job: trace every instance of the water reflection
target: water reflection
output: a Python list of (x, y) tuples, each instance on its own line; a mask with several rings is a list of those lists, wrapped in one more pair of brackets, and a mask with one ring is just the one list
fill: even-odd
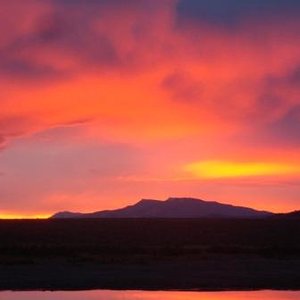
[(171, 292), (157, 291), (159, 292), (141, 291), (85, 291), (63, 292), (15, 292), (8, 291), (4, 292), (0, 292), (0, 300), (33, 300), (37, 299), (50, 300), (83, 300), (81, 299), (90, 300), (155, 300), (159, 299), (170, 300), (296, 300), (300, 300), (300, 292), (290, 292), (266, 291), (244, 292)]

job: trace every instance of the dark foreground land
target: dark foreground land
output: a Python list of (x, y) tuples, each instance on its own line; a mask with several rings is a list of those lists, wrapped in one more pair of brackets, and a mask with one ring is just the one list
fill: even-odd
[(199, 219), (93, 219), (0, 221), (0, 290), (26, 290), (45, 289), (49, 290), (110, 289), (136, 289), (221, 290), (280, 289), (300, 289), (300, 219), (270, 219), (257, 220)]

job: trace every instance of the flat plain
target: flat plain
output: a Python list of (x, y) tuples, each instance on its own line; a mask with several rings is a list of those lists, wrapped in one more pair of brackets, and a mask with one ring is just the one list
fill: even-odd
[(267, 219), (108, 219), (28, 220), (0, 220), (0, 290), (69, 290), (92, 289), (137, 289), (160, 290), (241, 290), (264, 289), (300, 289), (300, 219), (265, 218)]

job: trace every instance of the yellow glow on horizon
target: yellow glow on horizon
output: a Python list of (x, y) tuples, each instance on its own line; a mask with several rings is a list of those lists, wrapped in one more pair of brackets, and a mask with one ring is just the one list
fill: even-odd
[(257, 162), (245, 162), (223, 161), (212, 160), (210, 161), (202, 161), (189, 164), (185, 166), (185, 170), (193, 174), (194, 176), (205, 179), (210, 179), (244, 177), (262, 176), (285, 175), (299, 173), (299, 167), (294, 165), (281, 163)]
[(0, 215), (0, 220), (7, 219), (46, 219), (50, 217), (50, 215), (48, 214), (29, 215), (16, 214), (6, 213), (8, 214), (3, 213), (1, 214)]

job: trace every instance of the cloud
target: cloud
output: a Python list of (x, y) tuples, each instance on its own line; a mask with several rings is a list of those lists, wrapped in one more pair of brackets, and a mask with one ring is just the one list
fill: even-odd
[(188, 22), (192, 19), (213, 24), (220, 26), (226, 26), (231, 29), (237, 28), (238, 25), (248, 18), (260, 18), (266, 16), (278, 16), (278, 14), (285, 15), (283, 16), (292, 15), (297, 16), (300, 10), (300, 6), (299, 1), (295, 0), (286, 1), (284, 0), (245, 0), (241, 1), (237, 0), (213, 0), (209, 1), (201, 0), (180, 0), (177, 7), (178, 19), (179, 22)]
[(202, 84), (200, 80), (197, 81), (195, 78), (190, 78), (188, 74), (180, 72), (176, 72), (169, 75), (163, 79), (162, 83), (162, 87), (166, 89), (166, 90), (170, 92), (174, 99), (174, 100), (187, 102), (192, 101), (196, 101), (200, 102), (202, 97)]
[[(5, 39), (0, 55), (1, 76), (5, 81), (3, 88), (7, 94), (2, 97), (4, 116), (21, 115), (30, 119), (33, 113), (40, 116), (34, 120), (34, 132), (46, 130), (56, 124), (66, 124), (78, 119), (93, 119), (94, 132), (106, 132), (115, 139), (133, 138), (137, 140), (143, 136), (157, 138), (169, 136), (176, 137), (219, 129), (233, 131), (242, 130), (252, 120), (261, 124), (274, 121), (283, 116), (291, 105), (297, 104), (296, 96), (298, 72), (294, 65), (299, 59), (298, 33), (295, 20), (275, 22), (273, 17), (264, 18), (264, 27), (254, 18), (238, 25), (238, 34), (217, 29), (204, 19), (207, 25), (193, 23), (192, 18), (185, 17), (190, 27), (175, 27), (176, 17), (186, 11), (200, 11), (213, 15), (225, 10), (225, 14), (246, 14), (250, 10), (272, 10), (298, 8), (297, 2), (265, 1), (225, 2), (189, 1), (118, 1), (49, 1), (40, 4), (36, 1), (31, 1), (30, 20), (26, 18), (27, 8), (18, 11), (20, 25), (13, 24), (13, 33)], [(11, 18), (3, 18), (2, 23), (10, 24)], [(17, 89), (13, 86), (16, 82), (23, 90)], [(160, 107), (152, 114), (151, 107)], [(162, 125), (167, 131), (162, 134)], [(8, 5), (7, 10), (13, 9)]]
[[(170, 0), (155, 2), (147, 0), (139, 1), (85, 1), (56, 1), (46, 0), (42, 2), (30, 0), (28, 7), (22, 7), (17, 11), (20, 23), (12, 24), (10, 15), (15, 13), (13, 9), (14, 0), (11, 5), (5, 5), (6, 12), (1, 21), (0, 25), (11, 30), (12, 34), (5, 33), (6, 38), (0, 50), (0, 76), (5, 80), (17, 79), (21, 83), (27, 80), (49, 80), (64, 80), (83, 72), (112, 73), (128, 72), (138, 69), (142, 66), (151, 64), (162, 55), (161, 51), (164, 46), (165, 27), (170, 25), (168, 17), (175, 2)], [(29, 14), (27, 8), (32, 8)]]
[(288, 147), (288, 148), (295, 147), (299, 150), (300, 142), (300, 138), (299, 134), (300, 130), (300, 105), (290, 108), (287, 113), (280, 118), (273, 121), (262, 128), (259, 134), (256, 133), (257, 140), (261, 143), (268, 143), (272, 145), (276, 145), (283, 148)]
[(56, 79), (62, 75), (59, 71), (54, 69), (49, 66), (44, 65), (38, 65), (34, 63), (23, 60), (11, 60), (0, 63), (1, 73), (6, 79), (10, 78), (13, 80), (20, 80), (25, 81), (38, 79), (39, 80), (45, 79), (47, 80)]

